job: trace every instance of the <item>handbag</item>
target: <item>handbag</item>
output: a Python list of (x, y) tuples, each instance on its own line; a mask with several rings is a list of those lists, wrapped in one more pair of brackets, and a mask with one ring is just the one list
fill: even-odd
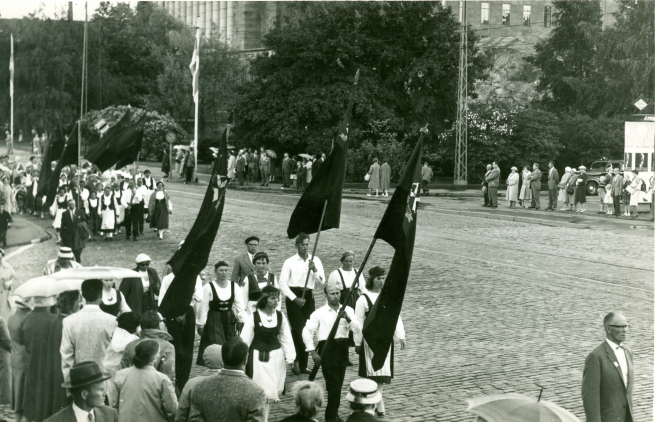
[(569, 186), (567, 189), (567, 194), (571, 194), (570, 195), (574, 194), (575, 191), (574, 188)]
[(364, 179), (365, 181), (369, 181), (371, 176), (368, 172), (366, 175), (365, 173)]

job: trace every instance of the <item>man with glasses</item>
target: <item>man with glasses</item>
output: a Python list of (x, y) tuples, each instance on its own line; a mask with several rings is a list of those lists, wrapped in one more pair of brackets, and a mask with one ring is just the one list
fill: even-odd
[(247, 276), (255, 272), (255, 266), (253, 260), (255, 255), (258, 251), (259, 242), (260, 242), (259, 238), (255, 236), (250, 236), (245, 241), (247, 248), (247, 252), (241, 255), (237, 256), (234, 262), (231, 280), (239, 285), (244, 296), (243, 299), (243, 303), (248, 304), (248, 283), (245, 281)]
[(161, 285), (161, 281), (156, 270), (150, 267), (151, 258), (145, 254), (139, 254), (136, 258), (137, 267), (133, 269), (141, 275), (141, 277), (128, 278), (124, 279), (120, 285), (120, 290), (123, 294), (128, 305), (132, 311), (142, 315), (149, 310), (157, 310), (157, 297), (159, 293)]
[(582, 398), (587, 422), (632, 422), (632, 394), (634, 382), (634, 370), (632, 353), (623, 343), (626, 339), (629, 328), (625, 316), (617, 312), (609, 312), (604, 319), (605, 341), (590, 353), (586, 358), (582, 383)]

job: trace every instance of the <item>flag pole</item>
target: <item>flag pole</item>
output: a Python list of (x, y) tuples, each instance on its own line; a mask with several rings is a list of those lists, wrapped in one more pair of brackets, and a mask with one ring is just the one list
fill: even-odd
[[(194, 151), (194, 170), (193, 175), (192, 182), (197, 179), (197, 154), (199, 145), (198, 132), (198, 125), (199, 103), (199, 86), (198, 88), (197, 94), (194, 99), (195, 101), (195, 110), (194, 133), (195, 144)], [(197, 51), (198, 58), (199, 56), (200, 43), (199, 40), (200, 29), (198, 26), (196, 29), (196, 40), (198, 52)], [(196, 72), (199, 72), (199, 64), (196, 64), (197, 67)], [(195, 23), (198, 25), (198, 22)]]
[[(324, 219), (328, 202), (326, 198), (324, 205), (315, 241), (311, 258), (309, 263), (312, 263), (315, 255)], [(304, 299), (305, 294), (307, 289), (308, 281), (311, 274), (311, 270), (308, 270), (301, 298)]]
[[(80, 178), (80, 184), (81, 182), (81, 145), (82, 141), (81, 132), (81, 123), (83, 118), (85, 102), (85, 89), (87, 69), (86, 70), (87, 60), (87, 24), (88, 26), (87, 13), (88, 3), (85, 1), (85, 13), (84, 36), (83, 40), (82, 73), (81, 101), (80, 106), (80, 119), (77, 125), (78, 126), (77, 165), (77, 171)], [(78, 209), (80, 208), (81, 192), (79, 192), (77, 196), (77, 203), (76, 205)]]
[(14, 33), (10, 34), (11, 40), (11, 47), (10, 76), (10, 83), (11, 105), (11, 118), (10, 139), (8, 139), (6, 144), (7, 148), (7, 154), (13, 153), (14, 127), (14, 65), (14, 49), (13, 34)]
[[(374, 237), (368, 249), (364, 258), (361, 263), (354, 280), (344, 301), (340, 308), (335, 321), (320, 355), (321, 360), (322, 362), (327, 353), (335, 337), (338, 328), (342, 313), (345, 309), (347, 303), (354, 292), (359, 286), (359, 280), (365, 266), (377, 240), (378, 239)], [(320, 363), (315, 363), (315, 364), (309, 376), (309, 381), (314, 381), (315, 378), (320, 367)]]

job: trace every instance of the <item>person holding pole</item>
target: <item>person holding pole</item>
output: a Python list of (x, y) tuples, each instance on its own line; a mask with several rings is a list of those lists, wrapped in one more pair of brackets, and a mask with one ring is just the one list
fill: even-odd
[[(302, 333), (307, 352), (311, 353), (314, 362), (321, 365), (326, 384), (326, 388), (328, 395), (325, 417), (326, 422), (340, 421), (338, 414), (341, 392), (348, 361), (349, 331), (358, 329), (358, 325), (354, 322), (355, 318), (354, 311), (351, 307), (347, 306), (340, 312), (340, 288), (334, 281), (326, 284), (324, 289), (327, 300), (327, 304), (312, 313), (304, 328)], [(332, 345), (332, 349), (321, 358), (319, 354), (324, 347), (330, 332), (339, 314), (341, 318)], [(314, 347), (314, 338), (315, 334), (318, 340), (318, 346)]]
[(294, 374), (311, 373), (307, 370), (308, 356), (302, 337), (302, 332), (308, 319), (315, 309), (315, 303), (313, 293), (313, 289), (316, 283), (322, 284), (325, 277), (321, 259), (308, 253), (310, 238), (306, 233), (302, 232), (296, 237), (295, 242), (298, 253), (285, 261), (282, 268), (279, 283), (281, 291), (286, 298), (286, 307), (293, 340), (296, 351), (296, 358), (292, 370)]

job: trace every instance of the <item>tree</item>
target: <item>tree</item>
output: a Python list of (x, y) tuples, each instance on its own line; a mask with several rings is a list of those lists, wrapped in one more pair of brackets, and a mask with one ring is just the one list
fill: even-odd
[(593, 161), (604, 159), (622, 159), (624, 147), (624, 121), (618, 117), (609, 118), (605, 117), (592, 118), (584, 115), (577, 114), (564, 117), (560, 123), (561, 129), (560, 141), (562, 145), (562, 151), (558, 162), (562, 164), (576, 167), (583, 164), (589, 167)]
[[(291, 18), (277, 24), (264, 38), (264, 46), (273, 53), (261, 55), (252, 61), (250, 70), (255, 79), (241, 88), (242, 98), (236, 108), (236, 135), (252, 146), (265, 145), (298, 153), (307, 148), (312, 152), (327, 151), (346, 103), (353, 77), (359, 68), (361, 73), (355, 96), (351, 137), (356, 142), (359, 132), (372, 121), (386, 121), (401, 139), (428, 123), (437, 132), (446, 120), (454, 120), (456, 108), (459, 44), (459, 24), (451, 12), (435, 2), (299, 2), (290, 4)], [(469, 92), (474, 96), (474, 80), (480, 77), (487, 63), (474, 45), (478, 38), (472, 31), (469, 36)]]
[[(536, 44), (535, 49), (536, 55), (527, 59), (541, 70), (536, 90), (542, 94), (541, 103), (547, 106), (551, 111), (566, 112), (574, 109), (593, 114), (598, 114), (597, 103), (581, 93), (589, 90), (584, 87), (602, 82), (602, 78), (598, 75), (594, 56), (597, 40), (602, 29), (600, 1), (583, 0), (585, 1), (554, 1), (553, 28), (547, 39)], [(590, 109), (590, 105), (597, 106)]]

